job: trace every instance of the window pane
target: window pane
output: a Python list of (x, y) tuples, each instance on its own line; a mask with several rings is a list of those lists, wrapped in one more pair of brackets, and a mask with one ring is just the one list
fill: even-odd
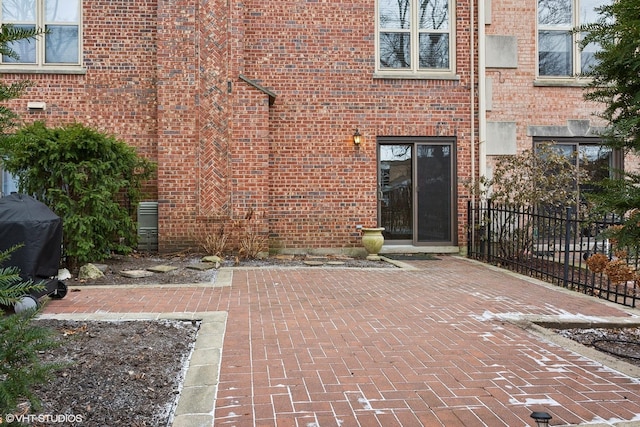
[(50, 32), (46, 35), (45, 42), (45, 63), (78, 63), (78, 27), (74, 26), (54, 26), (50, 25), (46, 27)]
[(411, 66), (410, 43), (410, 37), (409, 33), (380, 33), (380, 68), (408, 68)]
[(579, 161), (580, 167), (587, 173), (587, 182), (580, 187), (583, 192), (592, 192), (596, 188), (591, 184), (610, 177), (613, 166), (612, 148), (600, 145), (580, 145), (579, 150)]
[(570, 160), (575, 164), (575, 158), (576, 150), (577, 146), (574, 144), (570, 144), (554, 143), (550, 147), (551, 151), (566, 158)]
[(572, 26), (572, 0), (538, 0), (538, 21), (539, 25), (548, 26)]
[(410, 29), (410, 20), (411, 12), (409, 0), (379, 0), (379, 24), (381, 29)]
[(69, 22), (74, 23), (79, 21), (78, 16), (78, 0), (45, 0), (46, 6), (46, 13), (45, 18), (47, 22)]
[(580, 7), (579, 20), (578, 25), (596, 22), (599, 15), (599, 13), (595, 10), (606, 3), (602, 0), (580, 0)]
[(384, 234), (386, 239), (395, 240), (411, 240), (413, 235), (413, 200), (412, 181), (413, 177), (412, 168), (412, 145), (385, 145), (380, 145), (379, 166), (380, 212), (381, 224), (385, 229)]
[[(8, 43), (7, 46), (16, 53), (19, 57), (19, 59), (12, 58), (5, 55), (3, 55), (3, 62), (8, 63), (36, 63), (36, 44), (35, 40), (25, 39), (20, 40)], [(20, 26), (16, 25), (16, 28), (33, 29), (36, 27), (34, 26)]]
[(453, 181), (452, 167), (453, 163), (451, 145), (444, 145), (418, 144), (417, 149), (416, 177), (417, 207), (416, 211), (418, 231), (417, 240), (421, 242), (439, 242), (451, 240), (452, 224), (452, 190), (455, 185)]
[(419, 54), (420, 66), (422, 68), (428, 68), (449, 69), (449, 39), (448, 34), (440, 34), (442, 33), (430, 34), (424, 33), (420, 35), (420, 50)]
[(0, 180), (2, 183), (2, 191), (0, 195), (5, 196), (18, 191), (18, 178), (0, 168), (1, 175)]
[(581, 52), (581, 72), (586, 73), (590, 71), (596, 65), (597, 61), (595, 57), (596, 52), (600, 51), (601, 49), (600, 45), (596, 43), (590, 43), (582, 49)]
[(420, 0), (419, 7), (419, 29), (446, 29), (449, 27), (448, 0)]
[(560, 31), (539, 31), (539, 75), (544, 76), (570, 76), (573, 71), (572, 58), (571, 60), (572, 37), (570, 32)]
[(4, 0), (2, 3), (2, 18), (3, 22), (35, 22), (36, 18), (35, 0)]

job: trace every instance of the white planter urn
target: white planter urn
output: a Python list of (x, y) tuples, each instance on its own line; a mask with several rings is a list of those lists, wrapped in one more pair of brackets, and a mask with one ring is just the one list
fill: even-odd
[(368, 254), (366, 260), (377, 261), (381, 259), (378, 254), (382, 247), (384, 243), (384, 237), (382, 233), (385, 229), (384, 227), (380, 227), (370, 228), (363, 227), (361, 230), (362, 236), (362, 243), (364, 247)]

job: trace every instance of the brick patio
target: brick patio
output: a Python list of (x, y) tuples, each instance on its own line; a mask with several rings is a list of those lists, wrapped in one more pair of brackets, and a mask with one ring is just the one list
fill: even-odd
[(283, 268), (234, 269), (231, 287), (177, 287), (87, 288), (47, 305), (45, 313), (157, 312), (164, 313), (228, 311), (215, 413), (215, 426), (448, 426), (532, 426), (531, 411), (547, 411), (553, 416), (551, 426), (599, 422), (603, 425), (640, 425), (640, 380), (628, 376), (526, 330), (507, 320), (537, 315), (565, 318), (621, 317), (627, 319), (640, 313), (457, 257), (443, 256), (439, 260), (411, 262), (414, 269)]

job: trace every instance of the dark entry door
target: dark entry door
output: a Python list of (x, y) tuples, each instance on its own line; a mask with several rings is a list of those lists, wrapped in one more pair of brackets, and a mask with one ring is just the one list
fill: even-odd
[(437, 140), (422, 142), (413, 142), (379, 143), (379, 191), (378, 195), (380, 223), (385, 229), (385, 238), (388, 244), (441, 245), (455, 245), (455, 233), (455, 146), (453, 140)]
[(453, 176), (453, 149), (452, 144), (417, 144), (416, 169), (416, 223), (417, 229), (416, 242), (421, 243), (430, 243), (453, 244), (453, 191), (454, 187)]

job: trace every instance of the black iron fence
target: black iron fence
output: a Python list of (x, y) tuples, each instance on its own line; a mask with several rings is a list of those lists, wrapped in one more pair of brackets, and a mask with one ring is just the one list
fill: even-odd
[(639, 248), (619, 248), (606, 237), (605, 231), (620, 224), (613, 215), (598, 221), (590, 220), (573, 209), (533, 208), (494, 204), (490, 200), (474, 204), (469, 202), (468, 241), (468, 251), (469, 257), (493, 264), (573, 290), (635, 308), (638, 299), (640, 276)]

